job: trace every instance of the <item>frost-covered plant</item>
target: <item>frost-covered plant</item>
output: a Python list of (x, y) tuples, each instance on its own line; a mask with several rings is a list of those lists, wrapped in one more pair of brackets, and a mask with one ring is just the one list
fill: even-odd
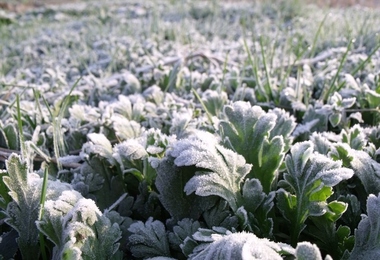
[(289, 147), (292, 140), (291, 134), (295, 126), (294, 119), (284, 112), (278, 109), (273, 110), (267, 113), (259, 106), (252, 106), (246, 102), (239, 101), (224, 107), (224, 113), (228, 119), (220, 122), (220, 130), (223, 141), (227, 147), (230, 147), (239, 154), (243, 155), (247, 162), (254, 165), (248, 175), (249, 178), (258, 178), (266, 193), (272, 190), (273, 183), (277, 178), (278, 170), (282, 163), (283, 158)]
[(36, 222), (38, 229), (51, 241), (56, 245), (53, 249), (52, 259), (120, 259), (121, 254), (117, 254), (121, 235), (120, 227), (117, 223), (113, 223), (104, 215), (100, 211), (93, 200), (83, 198), (77, 191), (64, 191), (61, 196), (54, 200), (47, 200), (44, 209), (45, 213), (42, 219)]
[(377, 35), (380, 18), (373, 9), (331, 9), (331, 16), (299, 1), (276, 1), (276, 5), (244, 3), (233, 4), (222, 1), (139, 1), (122, 0), (111, 4), (100, 1), (61, 6), (44, 7), (14, 16), (12, 23), (0, 23), (0, 76), (0, 165), (3, 169), (0, 173), (0, 258), (83, 259), (266, 259), (333, 259), (377, 258), (379, 249), (376, 210), (380, 185), (379, 98), (380, 47)]
[(342, 163), (338, 161), (334, 161), (327, 157), (313, 152), (313, 143), (309, 142), (302, 142), (294, 145), (291, 149), (290, 154), (286, 157), (285, 162), (287, 170), (284, 175), (284, 179), (279, 182), (280, 189), (277, 192), (277, 206), (290, 226), (290, 241), (292, 245), (296, 244), (301, 233), (306, 226), (305, 222), (309, 216), (322, 216), (329, 210), (335, 208), (331, 205), (338, 202), (334, 201), (330, 202), (326, 200), (333, 194), (332, 187), (340, 182), (351, 178), (354, 173), (352, 170), (342, 167)]
[[(215, 195), (219, 196), (227, 201), (235, 212), (242, 203), (242, 195), (240, 192), (240, 187), (245, 177), (251, 169), (251, 165), (247, 164), (242, 156), (230, 150), (225, 148), (217, 143), (217, 138), (206, 132), (200, 132), (192, 137), (178, 141), (174, 146), (170, 152), (171, 156), (175, 157), (174, 162), (176, 166), (194, 166), (200, 169), (195, 174), (185, 185), (184, 190), (188, 196), (193, 192), (200, 196), (206, 196)], [(217, 183), (219, 185), (213, 185)]]
[[(12, 154), (7, 161), (7, 175), (2, 177), (1, 181), (3, 185), (5, 184), (9, 192), (9, 196), (13, 199), (7, 205), (5, 212), (6, 217), (5, 222), (16, 230), (19, 235), (17, 242), (23, 258), (26, 259), (33, 259), (40, 254), (39, 245), (39, 232), (35, 224), (39, 217), (40, 212), (41, 188), (42, 190), (43, 180), (37, 174), (28, 172), (27, 164), (16, 154)], [(46, 199), (56, 199), (66, 190), (71, 190), (70, 186), (58, 181), (50, 182), (47, 188)]]

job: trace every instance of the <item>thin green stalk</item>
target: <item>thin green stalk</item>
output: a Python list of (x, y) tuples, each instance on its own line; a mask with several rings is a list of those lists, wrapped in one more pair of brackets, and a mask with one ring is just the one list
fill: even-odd
[(227, 70), (227, 65), (229, 53), (229, 51), (228, 51), (225, 58), (223, 66), (222, 77), (221, 87), (221, 91), (225, 91), (225, 86), (224, 81), (225, 83), (225, 77)]
[[(260, 45), (262, 59), (265, 73), (267, 80), (267, 84), (265, 84), (265, 88), (264, 89), (267, 95), (269, 95), (270, 94), (272, 99), (273, 99), (273, 95), (272, 88), (270, 80), (269, 70), (267, 66), (266, 57), (264, 51), (263, 37), (261, 36), (259, 41)], [(267, 100), (268, 103), (271, 100)]]
[(47, 101), (44, 96), (41, 96), (42, 99), (45, 105), (48, 110), (50, 117), (53, 118), (53, 114)]
[[(40, 201), (40, 207), (38, 220), (40, 221), (42, 219), (44, 212), (44, 206), (46, 199), (47, 188), (48, 178), (48, 167), (46, 167), (44, 171), (44, 174), (42, 187)], [(47, 260), (48, 259), (47, 257), (45, 244), (45, 240), (44, 235), (40, 232), (39, 236), (40, 244), (40, 249), (43, 260)]]
[(352, 76), (356, 75), (358, 71), (359, 71), (369, 62), (372, 57), (380, 48), (380, 44), (378, 44), (368, 56), (365, 60), (360, 63), (357, 67), (350, 72), (350, 73)]
[(330, 14), (331, 13), (327, 13), (324, 17), (320, 24), (319, 25), (319, 26), (313, 40), (312, 47), (310, 53), (310, 57), (314, 57), (315, 53), (316, 44), (320, 34), (323, 26), (327, 18)]
[[(12, 108), (17, 101), (17, 97), (15, 101), (14, 99), (9, 105), (9, 108)], [(21, 93), (20, 95), (23, 95), (26, 90), (26, 87)]]
[(23, 133), (23, 126), (21, 116), (20, 99), (18, 93), (16, 97), (17, 120), (19, 133), (19, 137), (21, 152), (23, 159), (26, 159), (27, 157), (26, 151), (25, 140)]
[(211, 125), (213, 125), (212, 116), (203, 102), (201, 98), (194, 88), (192, 88), (192, 91), (198, 100), (205, 111), (209, 121)]
[(71, 95), (73, 91), (78, 84), (82, 77), (80, 77), (74, 84), (71, 88), (68, 94), (64, 99), (62, 102), (62, 104), (57, 116), (53, 118), (53, 143), (55, 156), (57, 159), (57, 164), (58, 170), (62, 170), (63, 169), (61, 164), (58, 158), (60, 158), (62, 154), (66, 154), (64, 141), (61, 130), (61, 122), (65, 112), (69, 104), (70, 98)]
[(247, 53), (249, 62), (252, 68), (256, 82), (258, 88), (261, 93), (265, 98), (267, 102), (269, 102), (269, 98), (262, 85), (258, 75), (258, 68), (257, 64), (254, 63), (251, 52), (248, 47), (248, 46), (245, 35), (245, 28), (246, 27), (242, 26), (243, 34), (243, 41), (245, 49)]
[(329, 87), (326, 92), (324, 88), (322, 93), (325, 92), (325, 94), (321, 96), (323, 100), (327, 100), (327, 99), (330, 95), (330, 94), (340, 90), (341, 86), (340, 86), (337, 88), (336, 89), (335, 83), (342, 69), (352, 45), (354, 41), (355, 40), (350, 40), (349, 45), (348, 43), (347, 49), (342, 58), (340, 64), (336, 73)]

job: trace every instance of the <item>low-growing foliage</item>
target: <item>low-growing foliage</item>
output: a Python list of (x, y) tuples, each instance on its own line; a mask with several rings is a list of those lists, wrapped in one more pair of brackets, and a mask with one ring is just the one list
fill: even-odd
[(89, 1), (85, 4), (46, 7), (14, 15), (0, 26), (0, 92), (0, 209), (0, 258), (37, 259), (380, 259), (379, 229), (380, 179), (380, 45), (377, 37), (379, 18), (372, 10), (362, 9), (331, 10), (330, 16), (321, 9), (295, 1), (276, 1), (276, 5), (267, 3), (203, 1), (137, 1), (124, 0), (111, 3)]

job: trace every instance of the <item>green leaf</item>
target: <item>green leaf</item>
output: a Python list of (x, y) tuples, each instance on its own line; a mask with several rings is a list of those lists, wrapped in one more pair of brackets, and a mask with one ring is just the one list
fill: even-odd
[(141, 135), (142, 131), (143, 130), (141, 125), (137, 122), (133, 120), (128, 120), (127, 118), (120, 116), (115, 115), (113, 118), (113, 127), (118, 138), (122, 140), (126, 140), (130, 138), (135, 138)]
[(234, 259), (238, 260), (249, 259), (259, 259), (268, 260), (283, 259), (280, 253), (282, 250), (281, 245), (275, 243), (266, 239), (261, 239), (257, 237), (252, 233), (241, 232), (233, 233), (230, 231), (220, 227), (216, 227), (211, 230), (201, 228), (193, 235), (193, 239), (197, 241), (200, 244), (194, 248), (193, 252), (188, 259), (194, 260), (203, 259), (207, 260), (218, 259), (225, 260)]
[(299, 235), (305, 227), (305, 221), (310, 216), (319, 216), (325, 214), (327, 205), (326, 199), (332, 194), (331, 188), (343, 180), (351, 178), (354, 173), (351, 169), (343, 168), (340, 161), (334, 161), (327, 157), (317, 153), (313, 153), (314, 145), (308, 141), (295, 144), (291, 149), (291, 154), (286, 156), (285, 160), (287, 171), (284, 175), (284, 180), (279, 181), (279, 186), (286, 189), (279, 189), (277, 193), (278, 199), (278, 207), (284, 218), (290, 222), (291, 244), (294, 245), (297, 243)]
[(234, 215), (226, 201), (220, 198), (219, 202), (214, 203), (214, 206), (203, 213), (202, 216), (207, 227), (210, 228), (217, 226), (229, 229), (230, 230), (238, 228), (239, 224), (237, 223), (239, 222), (238, 217)]
[(169, 156), (160, 161), (156, 169), (157, 175), (155, 185), (159, 194), (158, 196), (162, 204), (174, 219), (179, 220), (186, 218), (199, 219), (199, 218), (203, 212), (213, 206), (216, 203), (217, 197), (201, 197), (194, 194), (185, 194), (184, 188), (187, 182), (193, 177), (196, 170), (195, 167), (179, 167), (174, 164), (174, 158)]
[(227, 94), (224, 92), (220, 92), (213, 90), (207, 89), (202, 95), (202, 100), (207, 110), (211, 115), (215, 116), (219, 116), (220, 113), (223, 107), (226, 103), (228, 99)]
[(316, 260), (322, 260), (321, 252), (317, 246), (308, 242), (301, 242), (299, 243), (298, 243), (296, 248), (295, 251), (296, 259), (299, 260), (307, 260), (311, 259)]
[(330, 253), (333, 259), (341, 259), (346, 252), (352, 250), (352, 246), (353, 236), (350, 235), (350, 228), (346, 226), (341, 226), (337, 227), (336, 223), (338, 219), (340, 219), (342, 215), (347, 209), (347, 204), (343, 202), (337, 201), (332, 201), (325, 207), (326, 213), (321, 216), (310, 217), (311, 221), (305, 230), (305, 234), (307, 234), (312, 237), (313, 241), (318, 245), (320, 249)]
[(370, 89), (366, 89), (365, 91), (366, 99), (368, 103), (370, 108), (374, 108), (379, 107), (380, 101), (380, 94), (379, 94), (374, 91)]
[[(22, 161), (18, 155), (12, 154), (6, 162), (8, 175), (3, 177), (3, 181), (9, 190), (9, 195), (13, 200), (8, 204), (6, 212), (7, 217), (5, 221), (19, 233), (19, 237), (17, 240), (23, 259), (35, 259), (35, 257), (39, 255), (38, 238), (39, 232), (34, 221), (37, 221), (39, 213), (41, 189), (42, 189), (43, 179), (37, 175), (32, 173), (28, 173), (28, 168), (26, 163)], [(58, 197), (62, 192), (62, 191), (70, 189), (70, 186), (57, 181), (48, 183), (46, 198), (49, 199)]]
[(144, 223), (139, 221), (131, 225), (128, 230), (133, 234), (129, 238), (130, 249), (134, 257), (141, 258), (145, 258), (159, 256), (164, 256), (171, 257), (169, 243), (166, 232), (165, 227), (163, 223), (157, 220), (155, 222), (151, 217)]
[(335, 159), (342, 159), (346, 167), (349, 167), (354, 170), (355, 174), (361, 181), (368, 195), (369, 194), (378, 194), (380, 191), (380, 164), (376, 161), (371, 158), (369, 154), (363, 151), (358, 151), (349, 147), (349, 145), (343, 143), (334, 145), (335, 149), (330, 152), (330, 156)]
[(168, 237), (170, 245), (170, 247), (176, 249), (174, 250), (181, 251), (182, 249), (181, 243), (182, 245), (187, 238), (193, 239), (191, 237), (200, 227), (201, 226), (199, 222), (188, 218), (186, 218), (177, 222), (177, 225), (174, 226), (172, 231), (168, 233)]
[(267, 113), (258, 106), (252, 106), (247, 102), (239, 101), (224, 107), (224, 113), (228, 120), (220, 120), (220, 134), (226, 146), (231, 148), (239, 154), (243, 155), (248, 163), (254, 165), (247, 177), (259, 179), (264, 189), (267, 193), (271, 190), (273, 182), (276, 178), (278, 170), (283, 160), (285, 153), (289, 147), (292, 139), (290, 135), (295, 126), (294, 118), (292, 118), (282, 110), (276, 109)]
[(275, 196), (275, 192), (271, 192), (267, 194), (263, 192), (263, 188), (259, 180), (255, 179), (247, 179), (244, 184), (242, 189), (244, 210), (246, 210), (246, 214), (241, 207), (239, 211), (246, 215), (247, 226), (244, 227), (244, 229), (248, 228), (252, 232), (254, 232), (257, 236), (262, 237), (271, 237), (273, 228), (273, 218), (267, 215), (272, 209), (274, 205), (273, 201)]
[(6, 163), (8, 175), (3, 177), (3, 181), (9, 190), (9, 194), (13, 200), (13, 201), (8, 204), (6, 212), (8, 218), (5, 219), (6, 223), (14, 228), (19, 233), (19, 237), (17, 240), (20, 250), (24, 259), (32, 259), (31, 256), (39, 256), (38, 237), (39, 232), (34, 223), (38, 218), (40, 196), (36, 191), (42, 186), (42, 182), (38, 182), (38, 179), (30, 180), (30, 184), (28, 186), (28, 175), (26, 163), (23, 163), (18, 155), (12, 154)]
[[(74, 187), (80, 191), (85, 191), (83, 195), (88, 196), (95, 199), (98, 206), (102, 210), (106, 209), (114, 203), (121, 195), (125, 193), (125, 185), (120, 175), (115, 175), (109, 166), (107, 161), (99, 157), (93, 157), (81, 165), (80, 169), (80, 174), (72, 183)], [(85, 187), (81, 188), (84, 184)]]
[(84, 151), (88, 154), (96, 154), (107, 159), (112, 166), (114, 164), (113, 151), (111, 142), (107, 139), (105, 135), (101, 134), (93, 133), (91, 133), (87, 135), (91, 143), (85, 145), (82, 149)]
[(365, 134), (364, 133), (364, 129), (361, 128), (360, 125), (355, 125), (348, 130), (349, 131), (342, 130), (341, 134), (342, 136), (342, 142), (345, 143), (349, 144), (352, 149), (358, 150), (362, 150), (363, 148), (366, 144), (367, 143)]
[(331, 113), (333, 114), (329, 115), (329, 121), (333, 127), (337, 127), (341, 121), (342, 117), (342, 114), (339, 112), (335, 112), (337, 113)]
[[(97, 214), (98, 219), (91, 227), (94, 231), (94, 236), (90, 236), (84, 243), (81, 249), (83, 259), (89, 259), (87, 260), (98, 259), (123, 259), (122, 254), (117, 254), (120, 244), (118, 243), (121, 238), (121, 232), (118, 223), (113, 223), (104, 215)], [(79, 235), (82, 233), (78, 232), (77, 234)]]
[(118, 242), (121, 237), (121, 233), (118, 223), (113, 223), (104, 215), (99, 210), (93, 200), (83, 198), (78, 192), (72, 191), (64, 191), (58, 199), (45, 201), (45, 214), (41, 220), (36, 222), (40, 231), (51, 241), (55, 244), (53, 251), (53, 259), (71, 259), (75, 256), (84, 259), (119, 259), (117, 252), (119, 246)]
[(379, 259), (380, 255), (380, 204), (380, 195), (376, 196), (370, 193), (367, 200), (367, 215), (363, 215), (361, 220), (355, 232), (355, 244), (352, 252), (349, 259)]
[(12, 124), (8, 124), (2, 129), (4, 134), (5, 134), (5, 140), (8, 148), (12, 150), (18, 151), (20, 148), (19, 141), (19, 137), (18, 132), (16, 126)]
[[(0, 171), (0, 207), (2, 210), (6, 210), (7, 206), (12, 200), (12, 199), (9, 194), (9, 190), (4, 181), (3, 177), (8, 176), (8, 172), (6, 171)], [(1, 215), (3, 215), (2, 212)]]
[(361, 205), (359, 201), (358, 197), (352, 194), (348, 194), (344, 196), (340, 195), (337, 200), (347, 203), (347, 209), (346, 211), (341, 218), (342, 222), (353, 230), (356, 228), (360, 221), (362, 212)]
[(205, 196), (216, 195), (226, 200), (234, 211), (242, 204), (240, 186), (244, 178), (250, 172), (251, 165), (245, 163), (244, 158), (236, 153), (217, 144), (216, 137), (208, 133), (199, 131), (194, 135), (188, 138), (179, 141), (173, 145), (171, 155), (175, 158), (174, 163), (178, 166), (195, 166), (199, 169), (191, 179), (185, 185), (184, 190), (188, 196), (194, 191), (196, 195)]

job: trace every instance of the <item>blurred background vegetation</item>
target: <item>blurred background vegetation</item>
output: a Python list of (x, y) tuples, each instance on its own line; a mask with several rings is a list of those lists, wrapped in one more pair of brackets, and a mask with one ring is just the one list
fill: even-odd
[[(380, 0), (225, 0), (223, 1), (234, 2), (242, 1), (251, 2), (270, 2), (274, 3), (279, 2), (291, 2), (304, 3), (306, 2), (320, 5), (321, 6), (344, 7), (344, 6), (361, 5), (371, 7), (380, 6)], [(71, 2), (81, 2), (92, 1), (90, 0), (0, 0), (0, 3), (13, 4), (34, 5), (57, 4), (61, 4)], [(213, 0), (202, 0), (205, 1), (215, 1)], [(151, 1), (149, 0), (143, 0), (146, 1)], [(112, 1), (109, 2), (112, 3)]]

